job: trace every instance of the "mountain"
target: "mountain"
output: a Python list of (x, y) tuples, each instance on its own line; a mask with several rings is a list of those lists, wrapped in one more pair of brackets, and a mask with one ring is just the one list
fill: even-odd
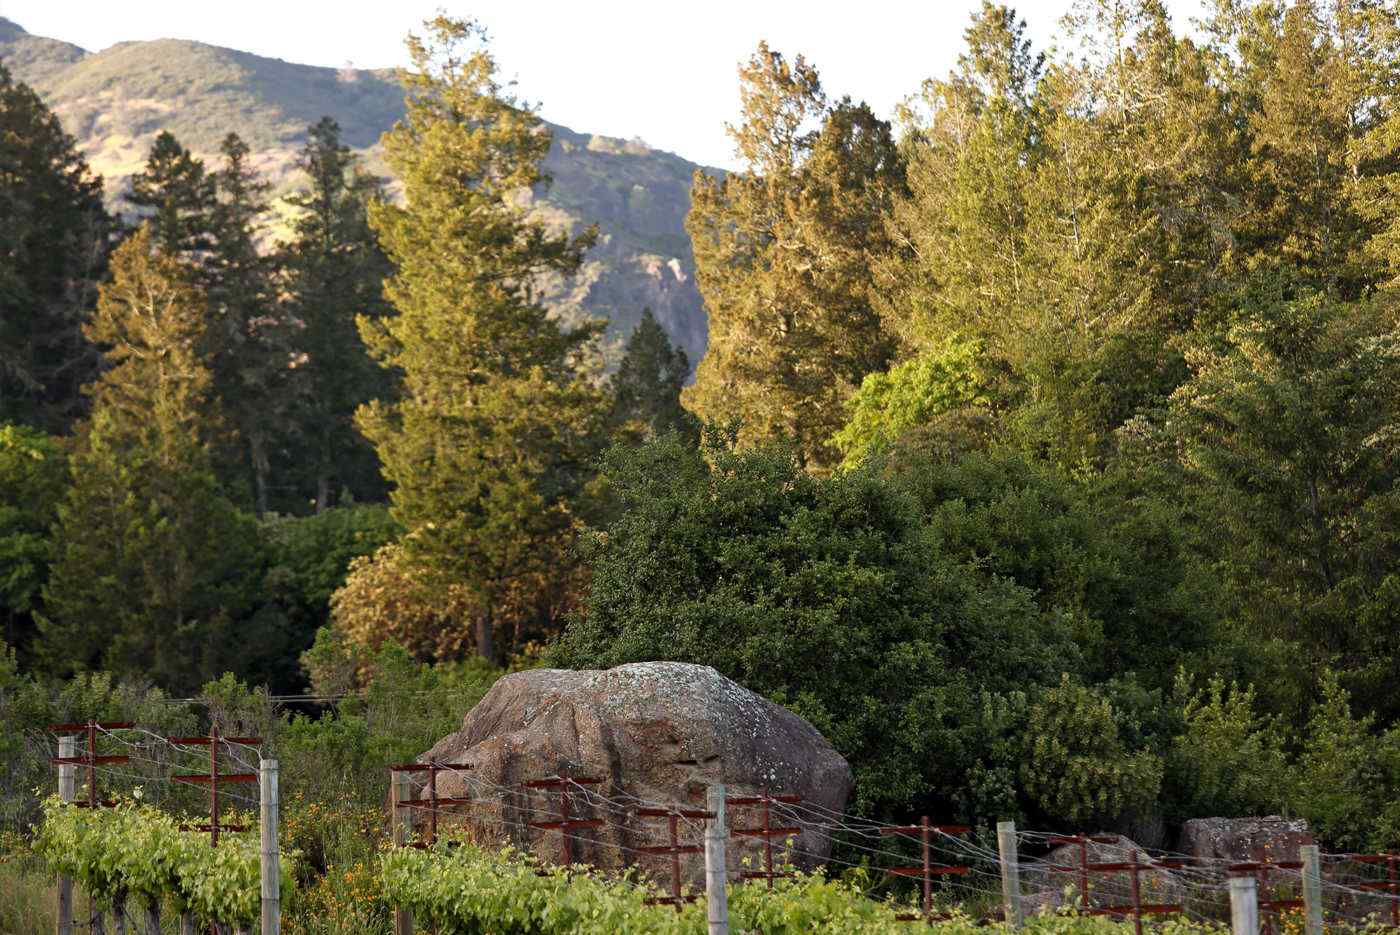
[[(312, 67), (191, 41), (167, 40), (121, 43), (96, 54), (59, 40), (31, 35), (14, 23), (0, 17), (0, 62), (41, 94), (79, 144), (95, 171), (104, 176), (109, 200), (118, 208), (156, 133), (168, 129), (193, 151), (212, 160), (224, 135), (234, 130), (246, 141), (275, 192), (287, 192), (297, 183), (293, 164), (309, 126), (327, 114), (340, 123), (345, 141), (364, 155), (370, 168), (382, 171), (377, 140), (403, 113), (402, 92), (391, 72)], [(614, 364), (622, 343), (648, 306), (695, 365), (703, 353), (707, 335), (705, 314), (693, 277), (693, 258), (683, 225), (693, 173), (702, 167), (642, 143), (585, 134), (550, 123), (555, 142), (545, 164), (554, 185), (531, 195), (537, 212), (555, 226), (572, 230), (596, 222), (602, 233), (579, 278), (547, 283), (547, 301), (559, 317), (571, 321), (587, 314), (608, 319), (607, 351)]]

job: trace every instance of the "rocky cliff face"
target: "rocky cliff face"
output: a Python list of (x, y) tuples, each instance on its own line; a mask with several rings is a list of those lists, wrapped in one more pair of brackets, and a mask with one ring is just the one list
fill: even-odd
[[(377, 139), (402, 114), (402, 94), (391, 73), (305, 66), (194, 42), (171, 40), (123, 43), (94, 54), (67, 43), (30, 34), (0, 17), (0, 60), (20, 79), (35, 87), (74, 135), (96, 172), (105, 176), (109, 198), (117, 204), (157, 132), (168, 129), (199, 155), (213, 157), (223, 136), (231, 130), (245, 138), (277, 193), (295, 185), (293, 162), (311, 124), (328, 114), (340, 123), (347, 143), (364, 154), (371, 168), (383, 169), (377, 155)], [(696, 365), (704, 351), (707, 329), (702, 303), (695, 287), (690, 246), (683, 227), (693, 172), (704, 168), (641, 143), (588, 135), (550, 124), (555, 142), (546, 164), (554, 186), (532, 194), (537, 209), (555, 225), (572, 229), (597, 222), (602, 235), (579, 278), (548, 283), (548, 303), (562, 317), (596, 316), (609, 320), (607, 344), (611, 361), (647, 306)]]

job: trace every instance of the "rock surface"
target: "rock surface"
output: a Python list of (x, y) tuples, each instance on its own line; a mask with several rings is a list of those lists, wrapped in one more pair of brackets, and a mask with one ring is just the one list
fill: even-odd
[[(603, 671), (532, 670), (502, 677), (465, 718), (461, 730), (443, 739), (418, 759), (423, 762), (468, 763), (471, 769), (438, 777), (438, 795), (479, 798), (458, 820), (474, 839), (513, 844), (551, 862), (564, 859), (561, 832), (528, 826), (531, 821), (558, 821), (561, 809), (557, 790), (524, 790), (524, 783), (554, 776), (597, 779), (601, 782), (572, 788), (569, 817), (604, 820), (601, 827), (575, 830), (571, 859), (612, 870), (634, 865), (653, 877), (668, 879), (669, 857), (639, 853), (636, 848), (666, 844), (667, 819), (637, 816), (637, 808), (660, 805), (703, 810), (708, 785), (723, 782), (730, 797), (769, 792), (803, 796), (797, 808), (774, 807), (771, 825), (800, 827), (789, 848), (782, 837), (774, 840), (775, 862), (786, 857), (799, 867), (810, 868), (826, 859), (832, 842), (819, 826), (818, 812), (842, 812), (854, 781), (848, 764), (807, 721), (732, 682), (709, 667), (659, 661), (626, 665)], [(727, 851), (730, 874), (762, 864), (761, 838), (729, 837)], [(738, 806), (728, 809), (729, 828), (755, 828), (762, 824), (761, 808)], [(692, 885), (703, 882), (703, 855), (682, 856), (683, 877)], [(703, 843), (702, 822), (681, 821), (679, 838), (682, 845)]]
[[(1061, 845), (1041, 859), (1031, 864), (1026, 874), (1033, 895), (1028, 897), (1026, 909), (1031, 912), (1082, 902), (1086, 882), (1089, 907), (1130, 906), (1132, 893), (1130, 873), (1080, 871), (1081, 861), (1086, 864), (1152, 863), (1152, 857), (1145, 849), (1128, 838), (1114, 833), (1089, 834), (1091, 840), (1081, 848), (1078, 844)], [(1182, 899), (1185, 889), (1170, 870), (1151, 870), (1138, 873), (1142, 903), (1149, 904), (1176, 903)]]
[(1314, 843), (1306, 820), (1269, 816), (1246, 818), (1204, 818), (1187, 820), (1183, 826), (1179, 851), (1201, 860), (1226, 860), (1236, 862), (1272, 860), (1278, 862), (1299, 860), (1298, 847)]

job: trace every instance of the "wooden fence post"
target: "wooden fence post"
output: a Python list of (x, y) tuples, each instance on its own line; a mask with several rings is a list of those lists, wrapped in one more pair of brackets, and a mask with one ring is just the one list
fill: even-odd
[(1259, 935), (1258, 883), (1254, 876), (1232, 876), (1229, 881), (1230, 893), (1232, 935)]
[(1320, 854), (1318, 845), (1304, 845), (1299, 848), (1302, 865), (1303, 894), (1305, 913), (1306, 935), (1323, 935), (1323, 911), (1321, 887)]
[[(73, 935), (73, 882), (70, 877), (59, 875), (57, 882), (57, 935)], [(60, 800), (65, 803), (70, 803), (74, 800), (76, 792), (76, 782), (75, 765), (62, 763), (58, 767), (58, 780)], [(59, 737), (58, 756), (62, 758), (73, 758), (77, 756), (76, 739), (72, 734)]]
[(708, 935), (729, 935), (726, 886), (727, 882), (726, 852), (727, 820), (725, 809), (725, 785), (712, 783), (707, 789), (707, 810), (715, 816), (707, 822), (705, 828), (705, 859)]
[[(412, 798), (409, 772), (394, 772), (391, 789), (393, 840), (396, 846), (403, 846), (407, 844), (412, 834), (412, 813), (407, 807), (400, 807), (399, 803)], [(411, 910), (396, 905), (394, 916), (394, 935), (413, 935), (413, 919)]]
[(1023, 921), (1019, 869), (1017, 836), (1015, 823), (1011, 821), (1004, 821), (997, 824), (997, 836), (1005, 918), (1007, 924), (1014, 929), (1021, 927)]
[(280, 867), (279, 844), (279, 768), (277, 759), (259, 759), (260, 833), (261, 840), (260, 859), (261, 893), (261, 935), (280, 935)]

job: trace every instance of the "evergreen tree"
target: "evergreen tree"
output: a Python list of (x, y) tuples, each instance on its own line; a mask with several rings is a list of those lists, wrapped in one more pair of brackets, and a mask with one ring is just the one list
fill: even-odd
[(98, 357), (80, 330), (95, 299), (97, 281), (103, 276), (111, 222), (103, 207), (101, 180), (91, 175), (72, 138), (64, 133), (57, 118), (28, 86), (14, 81), (0, 64), (0, 216), (5, 220), (0, 226), (0, 421), (19, 420), (57, 433), (65, 430), (84, 408), (79, 388), (94, 375)]
[(1282, 662), (1291, 676), (1265, 682), (1275, 705), (1300, 715), (1305, 690), (1286, 691), (1308, 684), (1322, 666), (1342, 672), (1370, 711), (1383, 712), (1388, 721), (1400, 713), (1389, 688), (1400, 668), (1396, 623), (1400, 618), (1400, 534), (1400, 330), (1393, 310), (1375, 303), (1342, 303), (1318, 291), (1295, 297), (1291, 273), (1261, 281), (1238, 299), (1225, 326), (1201, 336), (1191, 354), (1193, 377), (1176, 392), (1171, 413), (1192, 498), (1199, 500), (1204, 551), (1231, 592), (1231, 618), (1244, 628), (1245, 639)]
[(209, 442), (211, 377), (201, 349), (206, 303), (183, 264), (152, 250), (153, 236), (144, 226), (112, 255), (113, 281), (104, 286), (87, 337), (104, 348), (110, 368), (89, 388), (94, 410), (71, 460), (72, 488), (59, 511), (52, 570), (44, 591), (46, 619), (41, 624), (42, 653), (51, 669), (60, 673), (101, 668), (154, 680), (172, 689), (190, 690), (216, 671), (239, 668), (237, 661), (248, 647), (229, 632), (231, 621), (247, 604), (258, 573), (255, 528), (222, 495), (213, 474)]
[(707, 421), (741, 420), (740, 439), (745, 445), (765, 439), (786, 439), (809, 469), (826, 469), (840, 460), (829, 439), (842, 424), (843, 404), (866, 374), (886, 367), (892, 350), (873, 305), (870, 259), (892, 249), (882, 221), (892, 198), (902, 187), (904, 170), (888, 124), (877, 119), (865, 104), (827, 102), (816, 70), (800, 57), (790, 62), (763, 44), (741, 72), (742, 124), (729, 130), (745, 169), (719, 178), (696, 173), (687, 228), (694, 243), (698, 284), (709, 314), (709, 345), (693, 386), (683, 394), (688, 408)]
[(268, 186), (248, 163), (249, 148), (232, 132), (221, 143), (222, 165), (212, 176), (217, 199), (211, 215), (213, 242), (204, 273), (210, 307), (210, 325), (205, 338), (214, 380), (214, 394), (237, 436), (243, 455), (234, 460), (245, 466), (253, 484), (253, 506), (260, 517), (268, 510), (273, 440), (287, 436), (292, 405), (287, 391), (289, 366), (292, 362), (290, 330), (275, 297), (273, 259), (258, 250), (259, 225), (268, 208), (265, 199)]
[(372, 204), (369, 219), (396, 271), (385, 287), (395, 312), (381, 321), (359, 319), (366, 342), (380, 362), (403, 372), (402, 400), (361, 408), (357, 423), (375, 446), (392, 485), (393, 517), (408, 531), (403, 541), (425, 580), (464, 587), (471, 605), (478, 655), (496, 658), (496, 630), (530, 608), (541, 585), (568, 568), (568, 542), (577, 500), (587, 479), (604, 412), (601, 394), (580, 375), (580, 358), (593, 344), (597, 328), (563, 330), (540, 303), (534, 283), (540, 273), (572, 274), (594, 236), (553, 236), (515, 195), (546, 180), (540, 168), (551, 142), (536, 116), (504, 92), (477, 23), (440, 17), (428, 22), (429, 38), (408, 41), (414, 69), (406, 78), (408, 113), (384, 139), (387, 162), (404, 185), (405, 205)]
[[(1043, 68), (1013, 10), (985, 3), (966, 33), (968, 51), (948, 80), (926, 85), (922, 111), (909, 110), (909, 196), (897, 199), (890, 219), (894, 238), (909, 249), (888, 253), (879, 265), (883, 314), (903, 340), (905, 360), (937, 358), (946, 348), (972, 342), (980, 349), (972, 372), (1003, 427), (1030, 448), (1069, 465), (1096, 464), (1109, 455), (1114, 431), (1139, 412), (1161, 404), (1186, 373), (1172, 340), (1221, 287), (1218, 273), (1240, 152), (1225, 97), (1212, 83), (1211, 59), (1188, 41), (1174, 37), (1161, 2), (1083, 0), (1066, 21), (1079, 53)], [(898, 423), (867, 412), (867, 421)]]
[(689, 362), (683, 349), (672, 345), (666, 333), (650, 310), (645, 309), (641, 320), (627, 341), (622, 360), (611, 381), (612, 399), (611, 423), (616, 428), (626, 428), (636, 432), (642, 440), (649, 440), (674, 431), (694, 443), (699, 441), (699, 421), (681, 406), (680, 396), (689, 372)]
[(156, 246), (167, 256), (183, 259), (202, 269), (215, 242), (214, 226), (217, 197), (215, 181), (207, 172), (203, 161), (195, 157), (168, 131), (162, 131), (153, 142), (144, 168), (132, 177), (131, 191), (125, 198), (149, 220)]
[(51, 556), (51, 529), (56, 519), (58, 506), (66, 492), (68, 476), (65, 453), (59, 440), (24, 426), (0, 425), (0, 613), (1, 639), (28, 664), (34, 632), (34, 620)]
[(1040, 143), (1042, 116), (1036, 94), (1044, 61), (1026, 37), (1026, 24), (1010, 9), (985, 3), (964, 34), (968, 49), (947, 81), (926, 81), (919, 99), (903, 109), (906, 137), (908, 193), (894, 199), (888, 224), (894, 239), (908, 249), (887, 252), (877, 258), (877, 304), (889, 329), (901, 338), (903, 359), (939, 357), (947, 346), (978, 342), (981, 351), (966, 363), (969, 376), (984, 368), (981, 381), (997, 387), (997, 402), (1003, 407), (1020, 394), (1011, 377), (1012, 345), (1024, 338), (1027, 311), (1040, 297), (1033, 275), (1027, 231), (1031, 177), (1045, 157)]
[[(1359, 21), (1361, 3), (1343, 1), (1325, 11), (1311, 0), (1298, 0), (1278, 19), (1255, 20), (1268, 31), (1256, 30), (1255, 41), (1272, 52), (1254, 82), (1259, 88), (1258, 106), (1250, 112), (1250, 186), (1246, 212), (1238, 227), (1245, 270), (1271, 269), (1284, 259), (1302, 283), (1353, 299), (1363, 294), (1381, 278), (1381, 270), (1363, 248), (1377, 230), (1358, 212), (1358, 185), (1363, 177), (1357, 145), (1376, 120), (1373, 91), (1382, 86), (1393, 87), (1397, 74), (1393, 53), (1388, 61), (1377, 50), (1365, 51), (1364, 29)], [(1370, 166), (1363, 175), (1371, 175), (1379, 166)], [(1365, 73), (1373, 69), (1381, 71), (1373, 78)]]
[(343, 486), (361, 500), (380, 494), (375, 456), (353, 425), (354, 410), (372, 399), (387, 399), (393, 387), (390, 375), (370, 358), (355, 326), (357, 313), (374, 320), (386, 312), (381, 283), (391, 270), (367, 221), (367, 205), (383, 195), (383, 181), (363, 172), (348, 146), (342, 144), (339, 125), (328, 116), (312, 127), (298, 162), (309, 186), (286, 200), (300, 212), (293, 224), (293, 240), (281, 250), (288, 315), (300, 326), (296, 344), (308, 357), (298, 370), (297, 433), (318, 513), (328, 508), (337, 489)]

